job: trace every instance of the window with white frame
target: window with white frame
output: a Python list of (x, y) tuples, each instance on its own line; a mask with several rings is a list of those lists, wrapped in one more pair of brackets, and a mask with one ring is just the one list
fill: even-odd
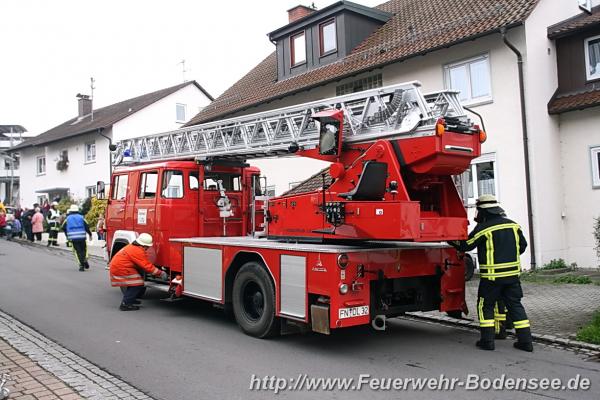
[(600, 79), (600, 35), (598, 36), (591, 37), (584, 40), (585, 52), (586, 70), (586, 74), (587, 80), (591, 80)]
[(594, 189), (600, 189), (600, 146), (590, 147), (590, 152), (592, 172), (592, 181)]
[(473, 161), (469, 169), (459, 176), (455, 177), (455, 182), (460, 195), (464, 199), (466, 196), (469, 205), (473, 205), (478, 197), (485, 194), (489, 194), (497, 196), (498, 191), (497, 189), (496, 168), (495, 153), (489, 153), (481, 156)]
[(176, 106), (176, 121), (179, 122), (185, 122), (186, 120), (186, 105), (184, 104), (177, 103)]
[(450, 64), (444, 65), (444, 78), (446, 88), (460, 91), (460, 100), (465, 103), (472, 104), (491, 101), (492, 97), (490, 71), (489, 54), (479, 56)]
[(85, 143), (85, 161), (86, 163), (93, 162), (96, 160), (96, 147), (95, 142)]
[(269, 197), (275, 197), (276, 191), (276, 186), (274, 185), (268, 185), (266, 188), (266, 195)]
[(290, 44), (291, 50), (290, 54), (291, 60), (291, 65), (292, 67), (306, 62), (306, 47), (305, 36), (304, 31), (300, 33), (290, 37)]
[(91, 198), (96, 196), (97, 191), (97, 187), (95, 185), (93, 186), (86, 186), (85, 190), (86, 196), (86, 198)]
[(36, 157), (36, 171), (37, 175), (44, 175), (46, 172), (46, 157), (44, 156), (40, 156)]

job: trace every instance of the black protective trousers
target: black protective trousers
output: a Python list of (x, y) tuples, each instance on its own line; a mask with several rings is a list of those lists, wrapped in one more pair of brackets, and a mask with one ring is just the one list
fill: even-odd
[(88, 255), (87, 252), (87, 244), (85, 239), (71, 240), (73, 252), (80, 267), (89, 268), (89, 265), (87, 259)]
[(491, 280), (482, 278), (479, 285), (477, 310), (480, 323), (481, 335), (482, 341), (490, 342), (494, 340), (494, 336), (499, 317), (502, 319), (503, 314), (502, 305), (506, 307), (508, 317), (512, 322), (519, 342), (532, 343), (529, 319), (521, 302), (523, 294), (519, 278), (518, 276), (510, 276), (512, 277), (498, 278)]

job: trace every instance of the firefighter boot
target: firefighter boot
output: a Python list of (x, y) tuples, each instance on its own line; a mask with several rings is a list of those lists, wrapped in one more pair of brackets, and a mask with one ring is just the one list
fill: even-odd
[(514, 347), (523, 351), (532, 352), (533, 350), (531, 331), (529, 327), (524, 328), (515, 328), (517, 338), (517, 342), (514, 343)]
[(496, 321), (495, 324), (495, 339), (503, 340), (507, 338), (507, 335), (505, 323), (502, 321)]
[(122, 311), (135, 311), (140, 309), (140, 307), (136, 305), (121, 303), (120, 307), (118, 308)]
[(495, 333), (493, 327), (483, 327), (485, 328), (480, 328), (481, 336), (480, 340), (476, 342), (476, 346), (483, 350), (495, 350), (494, 337)]

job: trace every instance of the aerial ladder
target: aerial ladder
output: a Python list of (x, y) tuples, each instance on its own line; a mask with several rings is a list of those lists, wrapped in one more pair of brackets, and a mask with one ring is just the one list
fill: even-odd
[(329, 174), (333, 183), (326, 185), (324, 176), (322, 188), (317, 191), (269, 199), (266, 219), (269, 226), (267, 235), (270, 239), (310, 242), (384, 240), (431, 241), (463, 239), (468, 227), (465, 211), (451, 177), (462, 173), (480, 153), (480, 145), (486, 138), (485, 132), (471, 122), (459, 100), (457, 91), (445, 90), (423, 95), (420, 82), (413, 81), (315, 101), (293, 106), (215, 121), (167, 132), (136, 137), (117, 142), (113, 155), (113, 164), (120, 165), (142, 162), (194, 159), (200, 164), (228, 160), (232, 162), (268, 157), (303, 156), (331, 162)]

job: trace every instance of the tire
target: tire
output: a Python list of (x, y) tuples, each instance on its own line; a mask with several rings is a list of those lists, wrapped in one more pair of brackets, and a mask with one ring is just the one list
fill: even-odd
[(476, 267), (475, 262), (470, 254), (465, 254), (465, 281), (470, 281), (473, 277)]
[(266, 338), (276, 335), (279, 331), (280, 326), (279, 320), (275, 315), (275, 308), (276, 302), (274, 286), (269, 274), (261, 263), (253, 262), (248, 262), (242, 266), (236, 275), (233, 286), (232, 300), (233, 312), (237, 323), (246, 334), (259, 338)]

